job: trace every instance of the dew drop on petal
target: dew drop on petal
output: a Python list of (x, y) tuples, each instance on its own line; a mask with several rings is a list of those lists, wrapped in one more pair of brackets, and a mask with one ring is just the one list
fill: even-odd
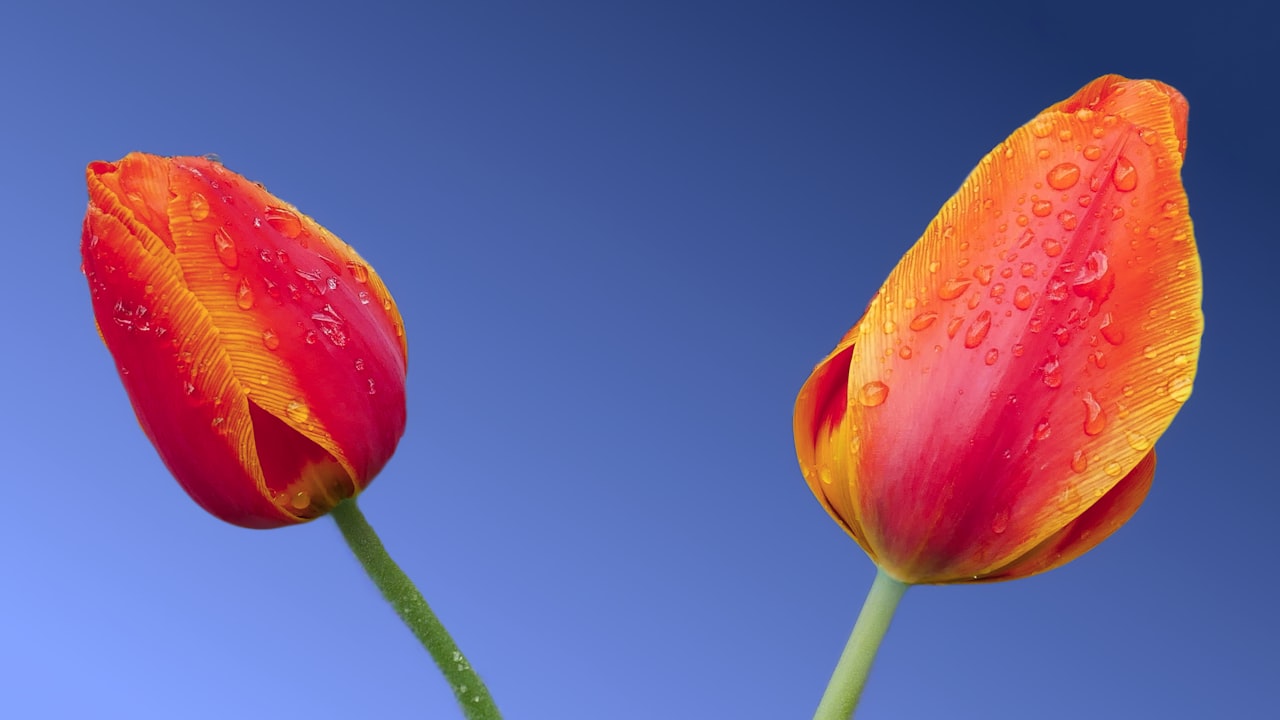
[(1184, 376), (1180, 376), (1170, 380), (1166, 386), (1166, 390), (1170, 398), (1177, 402), (1182, 403), (1187, 401), (1191, 395), (1193, 382), (1189, 377)]
[(1082, 473), (1088, 468), (1088, 460), (1083, 450), (1076, 450), (1073, 454), (1070, 464), (1071, 469), (1078, 473)]
[(984, 310), (976, 317), (967, 330), (965, 336), (964, 344), (966, 348), (975, 348), (986, 338), (991, 326), (991, 312)]
[(273, 330), (267, 329), (262, 332), (262, 337), (263, 345), (269, 350), (276, 350), (280, 345), (280, 340), (277, 334)]
[(291, 401), (286, 405), (286, 413), (291, 421), (298, 423), (306, 423), (310, 418), (309, 409), (305, 403), (299, 399)]
[(1099, 331), (1107, 342), (1118, 347), (1123, 341), (1125, 336), (1123, 329), (1114, 324), (1112, 315), (1108, 312), (1103, 317), (1099, 327)]
[(1046, 238), (1042, 241), (1041, 246), (1046, 255), (1050, 257), (1055, 257), (1061, 254), (1063, 248), (1060, 241), (1054, 238)]
[(1045, 200), (1038, 200), (1032, 203), (1032, 213), (1037, 217), (1048, 217), (1052, 212), (1052, 202)]
[(1050, 187), (1056, 190), (1067, 190), (1074, 186), (1079, 180), (1080, 176), (1080, 167), (1073, 163), (1067, 162), (1058, 165), (1051, 169), (1046, 176), (1046, 180)]
[(1139, 452), (1144, 452), (1151, 448), (1150, 440), (1142, 433), (1135, 431), (1131, 431), (1127, 433), (1126, 438), (1131, 448)]
[(215, 232), (213, 236), (213, 243), (216, 254), (220, 262), (228, 268), (233, 269), (238, 266), (238, 255), (235, 242), (225, 227), (219, 227)]
[(356, 261), (347, 261), (346, 266), (351, 273), (356, 282), (363, 284), (368, 282), (368, 268), (363, 264)]
[(1091, 392), (1086, 391), (1082, 397), (1082, 401), (1085, 407), (1085, 412), (1084, 431), (1087, 435), (1094, 436), (1098, 435), (1105, 429), (1107, 421), (1106, 414), (1096, 400)]
[(888, 386), (882, 382), (878, 381), (872, 381), (863, 385), (860, 389), (858, 395), (858, 399), (860, 404), (867, 407), (874, 407), (883, 404), (887, 398), (889, 390)]
[(1100, 147), (1096, 145), (1088, 145), (1083, 149), (1082, 154), (1087, 160), (1094, 161), (1098, 160), (1101, 156), (1102, 151)]
[(932, 325), (936, 320), (938, 316), (937, 312), (926, 311), (917, 315), (910, 321), (909, 326), (912, 331), (923, 331)]
[(288, 238), (295, 239), (301, 234), (302, 224), (296, 213), (284, 208), (268, 206), (265, 212), (265, 219), (270, 226)]
[(1062, 372), (1060, 362), (1057, 356), (1051, 356), (1042, 367), (1043, 379), (1044, 384), (1051, 388), (1055, 388), (1060, 387), (1062, 380)]
[(1048, 438), (1051, 433), (1051, 427), (1047, 418), (1043, 418), (1035, 427), (1033, 436), (1035, 440), (1042, 441)]
[(1034, 300), (1034, 296), (1031, 290), (1026, 285), (1020, 285), (1015, 289), (1013, 301), (1015, 307), (1021, 310), (1026, 310), (1030, 308)]
[(963, 317), (955, 317), (948, 322), (946, 330), (948, 338), (954, 338), (963, 324)]
[(961, 296), (970, 285), (972, 281), (962, 278), (950, 278), (941, 285), (938, 290), (938, 295), (941, 300), (952, 300)]
[(247, 278), (242, 277), (236, 289), (236, 302), (238, 307), (243, 310), (248, 310), (252, 308), (254, 303), (254, 297)]
[(188, 203), (189, 211), (192, 219), (198, 222), (206, 219), (210, 212), (209, 204), (204, 195), (198, 192), (194, 192), (189, 196)]
[(1122, 155), (1118, 159), (1112, 174), (1112, 180), (1117, 190), (1123, 192), (1128, 192), (1135, 189), (1138, 181), (1136, 169), (1133, 164), (1129, 159)]
[(310, 504), (310, 497), (308, 491), (299, 491), (290, 496), (290, 504), (294, 509), (301, 510), (306, 509)]
[(985, 364), (989, 366), (994, 365), (998, 361), (999, 353), (998, 349), (992, 348), (988, 350), (984, 359)]

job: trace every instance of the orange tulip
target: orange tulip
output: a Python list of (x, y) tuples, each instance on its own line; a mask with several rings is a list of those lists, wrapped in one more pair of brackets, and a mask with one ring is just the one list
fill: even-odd
[(1153, 446), (1191, 393), (1203, 327), (1200, 267), (1180, 174), (1186, 143), (1187, 102), (1175, 89), (1159, 82), (1108, 75), (1044, 111), (987, 154), (886, 280), (856, 325), (815, 369), (796, 400), (794, 429), (798, 457), (807, 483), (828, 512), (890, 577), (907, 584), (1013, 579), (1058, 567), (1094, 547), (1133, 515), (1151, 486), (1155, 463)]
[(93, 162), (86, 168), (90, 201), (83, 228), (82, 255), (98, 329), (115, 362), (141, 426), (174, 476), (195, 501), (220, 519), (247, 527), (274, 527), (310, 520), (360, 492), (386, 464), (404, 431), (407, 352), (401, 318), (385, 286), (354, 250), (296, 209), (211, 159), (192, 157), (165, 158), (134, 153), (115, 163)]

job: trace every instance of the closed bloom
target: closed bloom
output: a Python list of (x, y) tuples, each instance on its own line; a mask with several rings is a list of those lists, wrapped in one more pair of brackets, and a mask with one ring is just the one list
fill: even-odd
[(903, 583), (948, 583), (1023, 577), (1062, 565), (1092, 548), (1131, 517), (1151, 486), (1155, 464), (1153, 446), (1191, 393), (1203, 327), (1200, 267), (1180, 173), (1186, 145), (1187, 103), (1175, 89), (1159, 82), (1108, 75), (1092, 82), (1070, 98), (1047, 109), (987, 155), (892, 272), (855, 326), (816, 368), (799, 394), (793, 428), (803, 476), (823, 506), (885, 572)]
[(165, 157), (134, 153), (117, 162), (92, 162), (87, 169), (89, 205), (83, 227), (82, 254), (98, 329), (113, 358), (143, 430), (180, 484), (205, 510), (230, 523), (257, 529), (308, 521), (360, 492), (386, 464), (404, 431), (407, 352), (401, 318), (385, 286), (353, 249), (296, 209), (209, 158)]

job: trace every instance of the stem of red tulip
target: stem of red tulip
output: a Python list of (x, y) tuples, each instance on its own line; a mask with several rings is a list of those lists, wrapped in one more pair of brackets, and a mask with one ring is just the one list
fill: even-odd
[(891, 577), (880, 568), (877, 573), (851, 634), (814, 716), (814, 720), (846, 720), (852, 718), (879, 647), (901, 598), (909, 586)]
[(449, 634), (410, 579), (392, 559), (352, 498), (339, 503), (331, 512), (345, 539), (369, 576), (398, 614), (430, 654), (450, 685), (467, 720), (500, 720), (501, 716), (484, 683), (463, 655)]

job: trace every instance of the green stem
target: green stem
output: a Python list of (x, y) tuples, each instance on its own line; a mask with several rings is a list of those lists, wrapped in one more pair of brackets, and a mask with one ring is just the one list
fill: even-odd
[(369, 576), (398, 614), (430, 654), (450, 685), (467, 720), (500, 720), (501, 716), (484, 683), (465, 658), (446, 630), (412, 582), (392, 559), (352, 498), (339, 503), (331, 512), (345, 539)]
[(892, 578), (879, 568), (851, 634), (814, 716), (814, 720), (846, 720), (852, 718), (878, 649), (900, 600), (909, 586)]

